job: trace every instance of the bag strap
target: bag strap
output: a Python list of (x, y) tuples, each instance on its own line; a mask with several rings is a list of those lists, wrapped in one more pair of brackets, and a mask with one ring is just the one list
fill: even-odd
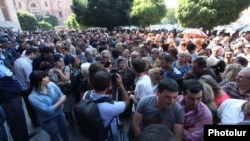
[(92, 90), (88, 90), (86, 93), (85, 99), (87, 99), (96, 103), (100, 103), (107, 102), (111, 104), (115, 103), (114, 102), (111, 98), (107, 97), (103, 97), (96, 100), (92, 100), (90, 96), (92, 92)]

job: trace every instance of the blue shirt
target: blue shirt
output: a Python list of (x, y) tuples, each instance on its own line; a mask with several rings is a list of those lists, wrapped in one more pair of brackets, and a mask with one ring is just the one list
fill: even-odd
[(177, 63), (179, 62), (175, 61), (172, 65), (175, 69), (176, 68), (181, 72), (182, 76), (191, 69), (191, 66), (188, 64), (187, 64), (184, 66), (180, 68), (178, 68)]
[(59, 115), (63, 112), (63, 104), (59, 107), (56, 109), (57, 108), (53, 105), (61, 98), (62, 94), (62, 93), (60, 89), (55, 83), (51, 82), (50, 81), (47, 85), (47, 90), (48, 90), (47, 94), (42, 93), (38, 91), (35, 87), (29, 96), (29, 98), (28, 96), (29, 101), (34, 108), (37, 114), (38, 122), (45, 121), (46, 121)]
[(29, 88), (29, 82), (30, 84), (29, 76), (32, 71), (33, 67), (32, 69), (32, 60), (30, 59), (25, 55), (17, 59), (14, 63), (14, 73), (17, 79), (20, 83), (22, 87), (22, 90), (28, 90)]

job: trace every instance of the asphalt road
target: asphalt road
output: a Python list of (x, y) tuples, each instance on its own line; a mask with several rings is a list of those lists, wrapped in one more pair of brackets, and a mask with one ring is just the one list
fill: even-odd
[[(25, 113), (29, 133), (34, 131), (38, 133), (35, 136), (29, 140), (32, 141), (49, 141), (49, 135), (42, 129), (40, 127), (36, 128), (33, 127), (30, 119), (28, 115), (26, 109), (25, 104), (23, 101), (23, 106)], [(68, 126), (68, 130), (70, 141), (88, 141), (79, 131), (78, 126), (75, 121), (74, 124), (70, 126)], [(124, 123), (123, 134), (121, 134), (124, 139), (120, 139), (119, 141), (128, 141), (127, 137), (127, 133), (129, 126), (129, 118), (125, 118), (120, 120)], [(8, 136), (9, 141), (13, 141), (9, 132), (9, 129), (5, 121), (5, 125)], [(119, 137), (121, 137), (120, 134)]]

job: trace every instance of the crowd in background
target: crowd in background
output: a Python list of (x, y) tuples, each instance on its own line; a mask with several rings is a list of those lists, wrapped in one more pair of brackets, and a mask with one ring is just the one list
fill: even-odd
[[(250, 105), (248, 101), (250, 94), (250, 70), (249, 66), (250, 58), (250, 31), (246, 31), (240, 34), (237, 30), (233, 33), (227, 33), (226, 30), (210, 32), (207, 38), (194, 38), (181, 34), (181, 31), (174, 30), (168, 31), (124, 30), (122, 29), (108, 30), (91, 29), (35, 32), (28, 31), (20, 32), (15, 32), (9, 28), (2, 28), (0, 30), (0, 57), (13, 74), (21, 84), (22, 88), (22, 95), (25, 101), (28, 112), (34, 126), (38, 126), (36, 113), (29, 103), (30, 86), (29, 81), (17, 74), (21, 71), (26, 71), (24, 74), (29, 74), (34, 71), (41, 71), (46, 72), (50, 81), (55, 83), (67, 97), (64, 103), (63, 113), (65, 113), (67, 122), (69, 127), (74, 121), (74, 117), (72, 112), (74, 105), (82, 99), (85, 91), (93, 89), (90, 82), (89, 77), (92, 72), (90, 65), (96, 63), (101, 64), (104, 69), (111, 73), (114, 71), (120, 74), (125, 88), (131, 100), (131, 104), (124, 113), (130, 115), (136, 111), (136, 107), (140, 99), (147, 94), (137, 95), (138, 91), (137, 82), (139, 81), (152, 88), (143, 90), (139, 93), (146, 93), (152, 90), (152, 94), (158, 95), (158, 86), (160, 81), (164, 78), (170, 78), (175, 80), (179, 86), (178, 95), (185, 95), (188, 85), (185, 81), (190, 79), (195, 80), (202, 84), (202, 97), (193, 101), (204, 103), (211, 112), (211, 124), (238, 124), (244, 122), (248, 124), (250, 117)], [(184, 112), (185, 118), (183, 122), (184, 130), (191, 133), (183, 133), (183, 139), (190, 139), (198, 140), (203, 137), (202, 126), (196, 129), (191, 121), (186, 121), (188, 115)], [(32, 67), (24, 67), (24, 70), (20, 70), (17, 60), (25, 56), (30, 60)], [(149, 83), (145, 84), (148, 80), (143, 77), (144, 83), (137, 79), (143, 74), (149, 77)], [(140, 66), (140, 62), (135, 66), (132, 64), (139, 60), (143, 60), (144, 64)], [(12, 76), (12, 74), (1, 74), (1, 78), (5, 76)], [(178, 98), (176, 101), (183, 105), (181, 98)], [(200, 123), (201, 126), (206, 123)]]

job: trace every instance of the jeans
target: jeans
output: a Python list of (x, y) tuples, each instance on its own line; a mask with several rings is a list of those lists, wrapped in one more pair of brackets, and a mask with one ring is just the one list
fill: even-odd
[(59, 132), (63, 140), (64, 141), (69, 141), (69, 138), (67, 128), (66, 119), (64, 113), (61, 113), (61, 114), (51, 119), (46, 121), (40, 122), (39, 123), (42, 129), (46, 131), (49, 135), (50, 137), (50, 141), (57, 141), (61, 140), (59, 138)]

